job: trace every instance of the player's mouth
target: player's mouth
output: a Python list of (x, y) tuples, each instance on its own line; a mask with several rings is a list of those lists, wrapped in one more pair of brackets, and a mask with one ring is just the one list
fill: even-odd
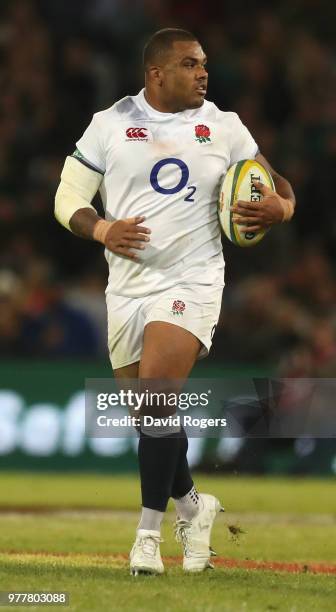
[(207, 89), (206, 84), (200, 84), (202, 85), (198, 85), (196, 89), (197, 93), (204, 96), (206, 95), (206, 91)]

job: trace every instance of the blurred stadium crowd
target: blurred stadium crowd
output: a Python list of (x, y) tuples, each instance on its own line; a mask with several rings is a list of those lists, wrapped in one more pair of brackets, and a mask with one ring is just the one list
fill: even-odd
[(191, 0), (2, 0), (0, 10), (0, 212), (1, 230), (0, 275), (0, 357), (96, 357), (106, 354), (106, 318), (104, 292), (107, 271), (100, 246), (76, 239), (53, 220), (53, 200), (65, 156), (74, 150), (74, 145), (96, 111), (107, 107), (124, 95), (137, 93), (142, 85), (141, 50), (148, 35), (163, 26), (187, 27), (198, 35), (208, 56), (209, 82), (208, 98), (225, 110), (236, 110), (255, 137), (263, 154), (291, 181), (297, 196), (298, 210), (291, 226), (273, 229), (263, 243), (248, 253), (224, 242), (227, 265), (227, 287), (224, 293), (224, 306), (215, 343), (216, 357), (232, 363), (274, 363), (284, 375), (334, 375), (336, 368), (336, 327), (334, 262), (336, 239), (336, 215), (331, 197), (336, 165), (336, 60), (333, 36), (334, 21), (329, 4), (315, 0), (285, 0), (273, 3), (250, 1), (243, 12), (241, 3)]

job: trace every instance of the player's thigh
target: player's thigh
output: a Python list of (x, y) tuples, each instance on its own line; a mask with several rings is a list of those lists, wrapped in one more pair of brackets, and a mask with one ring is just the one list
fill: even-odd
[(201, 346), (200, 340), (190, 332), (182, 327), (170, 323), (159, 321), (152, 321), (147, 324), (144, 331), (143, 349), (139, 367), (139, 377), (142, 379), (151, 379), (155, 378), (170, 379), (183, 379), (187, 378), (198, 356)]
[(221, 305), (222, 287), (205, 287), (196, 285), (177, 286), (164, 292), (149, 303), (146, 309), (145, 325), (143, 347), (140, 363), (139, 374), (140, 378), (187, 378), (196, 360), (207, 355), (210, 350), (213, 332), (217, 323)]
[(113, 373), (115, 378), (118, 379), (118, 384), (122, 384), (122, 379), (133, 379), (138, 378), (139, 368), (139, 361), (134, 363), (133, 363), (126, 366), (114, 369), (113, 368)]
[[(114, 376), (116, 380), (116, 384), (119, 391), (126, 391), (132, 390), (132, 392), (138, 392), (138, 381), (139, 365), (139, 361), (120, 368), (113, 369)], [(128, 411), (131, 416), (139, 417), (139, 415), (134, 410), (131, 406), (128, 406)]]
[(144, 299), (136, 299), (110, 294), (106, 295), (108, 322), (108, 345), (111, 364), (116, 378), (137, 378), (137, 365), (141, 357), (142, 347), (143, 330), (145, 323), (145, 316), (143, 311)]

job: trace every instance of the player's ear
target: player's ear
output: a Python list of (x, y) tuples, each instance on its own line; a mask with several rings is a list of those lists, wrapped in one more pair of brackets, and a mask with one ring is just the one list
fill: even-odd
[(154, 82), (160, 86), (162, 85), (162, 69), (158, 66), (151, 66), (147, 71), (148, 76), (150, 80), (150, 81)]

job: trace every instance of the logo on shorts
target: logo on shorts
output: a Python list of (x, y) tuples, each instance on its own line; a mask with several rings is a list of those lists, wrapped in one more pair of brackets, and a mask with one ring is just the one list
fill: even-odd
[(201, 143), (209, 142), (211, 141), (210, 134), (210, 130), (208, 126), (201, 124), (195, 126), (195, 132), (196, 140)]
[(147, 128), (139, 127), (131, 127), (126, 129), (126, 132), (127, 140), (131, 140), (133, 141), (138, 140), (147, 141), (148, 139), (148, 132)]
[(185, 303), (181, 300), (175, 300), (173, 301), (172, 310), (172, 314), (175, 315), (183, 315), (183, 313), (186, 307)]

